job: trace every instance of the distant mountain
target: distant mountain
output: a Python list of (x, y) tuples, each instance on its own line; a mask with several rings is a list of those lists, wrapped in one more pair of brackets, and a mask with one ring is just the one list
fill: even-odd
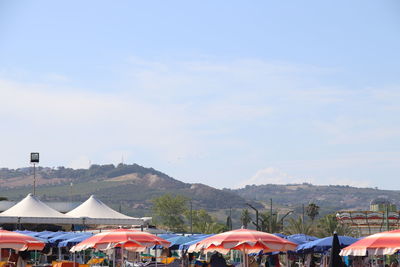
[[(45, 201), (84, 201), (89, 195), (94, 194), (103, 201), (117, 209), (122, 209), (125, 213), (138, 216), (149, 215), (151, 206), (151, 199), (166, 193), (183, 195), (191, 199), (195, 209), (203, 208), (214, 212), (222, 209), (237, 208), (243, 208), (246, 201), (235, 193), (221, 190), (199, 183), (190, 184), (179, 181), (163, 173), (152, 168), (148, 168), (135, 164), (130, 165), (122, 164), (116, 166), (111, 165), (93, 165), (88, 169), (74, 169), (61, 167), (55, 168), (45, 168), (41, 167), (37, 169), (37, 194)], [(19, 200), (32, 190), (33, 177), (31, 168), (12, 169), (2, 168), (0, 172), (0, 195), (5, 196), (12, 200)]]
[(320, 206), (322, 213), (333, 213), (339, 210), (369, 210), (370, 201), (374, 199), (382, 196), (386, 197), (395, 204), (399, 205), (400, 201), (400, 191), (388, 190), (381, 190), (374, 188), (359, 188), (348, 186), (331, 185), (327, 186), (319, 186), (306, 183), (301, 184), (275, 185), (274, 184), (260, 185), (249, 185), (243, 188), (232, 190), (227, 189), (224, 191), (235, 193), (245, 199), (261, 202), (268, 204), (271, 198), (274, 205), (283, 208), (292, 209), (301, 214), (302, 204), (306, 204), (313, 202)]
[[(230, 208), (235, 222), (239, 224), (241, 210), (247, 207), (245, 203), (250, 203), (261, 211), (268, 211), (271, 198), (273, 203), (273, 208), (283, 213), (293, 209), (292, 217), (302, 214), (302, 204), (313, 202), (321, 207), (320, 214), (334, 213), (340, 210), (368, 210), (370, 201), (375, 198), (385, 196), (396, 204), (400, 204), (400, 191), (382, 190), (371, 188), (359, 188), (347, 186), (319, 186), (306, 183), (302, 184), (276, 185), (272, 184), (262, 185), (250, 185), (240, 189), (225, 189), (221, 190), (199, 183), (185, 183), (152, 168), (148, 168), (135, 164), (130, 165), (122, 164), (116, 165), (93, 165), (88, 169), (74, 169), (61, 167), (55, 168), (37, 168), (37, 194), (43, 201), (67, 201), (80, 202), (85, 200), (89, 195), (94, 194), (107, 204), (116, 209), (121, 209), (123, 213), (136, 216), (151, 215), (151, 199), (166, 193), (183, 195), (192, 200), (194, 209), (204, 208), (223, 221), (225, 220)], [(22, 199), (28, 193), (32, 191), (32, 168), (8, 169), (3, 167), (0, 171), (0, 195), (15, 201)]]

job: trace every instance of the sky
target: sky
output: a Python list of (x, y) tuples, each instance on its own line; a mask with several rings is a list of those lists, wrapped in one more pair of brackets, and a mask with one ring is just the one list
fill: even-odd
[(219, 188), (237, 188), (248, 184), (289, 183), (338, 184), (389, 189), (400, 189), (400, 4), (397, 0), (273, 1), (164, 1), (78, 1), (23, 0), (0, 2), (0, 167), (16, 168), (29, 166), (29, 152), (41, 152), (41, 166), (58, 167), (88, 168), (90, 164), (133, 163), (154, 168), (185, 182), (198, 182)]

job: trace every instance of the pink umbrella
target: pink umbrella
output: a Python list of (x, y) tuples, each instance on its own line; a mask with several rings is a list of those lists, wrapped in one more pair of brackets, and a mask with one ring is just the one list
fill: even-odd
[(154, 245), (169, 246), (170, 242), (167, 241), (161, 238), (149, 233), (136, 230), (122, 229), (119, 229), (100, 233), (93, 236), (72, 247), (70, 251), (73, 252), (84, 250), (89, 248), (93, 248), (103, 250), (115, 247), (122, 246), (127, 249), (140, 247), (144, 248), (154, 246)]
[(215, 235), (200, 241), (195, 245), (194, 250), (199, 251), (203, 250), (208, 251), (216, 250), (222, 253), (225, 253), (232, 249), (244, 251), (247, 253), (256, 253), (261, 251), (266, 252), (282, 251), (295, 250), (298, 245), (287, 240), (271, 234), (254, 230), (244, 229), (239, 229), (237, 230), (230, 231)]
[(350, 255), (355, 256), (378, 255), (391, 255), (400, 251), (400, 230), (392, 230), (371, 235), (361, 239), (358, 241), (342, 249), (340, 253), (341, 256), (348, 256)]

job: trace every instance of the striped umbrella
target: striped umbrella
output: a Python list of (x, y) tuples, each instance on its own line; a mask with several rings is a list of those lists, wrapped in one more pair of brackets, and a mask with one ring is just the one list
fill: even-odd
[(97, 234), (83, 241), (71, 248), (71, 252), (81, 251), (90, 248), (95, 248), (100, 250), (104, 250), (118, 246), (122, 246), (126, 249), (131, 249), (133, 250), (138, 247), (143, 247), (141, 248), (150, 247), (156, 245), (160, 245), (166, 247), (171, 243), (161, 238), (149, 233), (136, 230), (121, 229), (117, 229)]
[(4, 230), (0, 230), (0, 248), (9, 248), (20, 251), (29, 250), (41, 250), (45, 247), (45, 243), (33, 237), (23, 234)]
[(343, 256), (347, 256), (351, 255), (356, 256), (377, 255), (392, 255), (400, 250), (400, 230), (391, 230), (393, 231), (388, 231), (371, 235), (364, 238), (348, 246), (341, 250), (340, 255)]
[(247, 254), (250, 253), (257, 253), (261, 251), (267, 252), (295, 250), (297, 244), (284, 239), (272, 234), (248, 229), (240, 229), (226, 232), (212, 236), (198, 242), (193, 249), (195, 251), (217, 251), (222, 253), (226, 253), (230, 250), (240, 250)]

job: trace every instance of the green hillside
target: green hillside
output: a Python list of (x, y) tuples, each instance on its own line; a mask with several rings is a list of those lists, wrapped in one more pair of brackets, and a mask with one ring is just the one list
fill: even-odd
[[(93, 165), (88, 169), (73, 169), (61, 167), (57, 168), (39, 168), (37, 172), (38, 186), (36, 190), (38, 196), (44, 201), (71, 201), (78, 202), (86, 200), (93, 193), (100, 199), (112, 207), (122, 209), (124, 213), (137, 216), (150, 215), (151, 199), (166, 193), (183, 195), (191, 200), (195, 209), (203, 208), (213, 212), (231, 207), (240, 209), (244, 207), (246, 201), (235, 193), (216, 189), (200, 183), (192, 184), (182, 182), (152, 168), (146, 168), (136, 164), (129, 165), (121, 164), (117, 166), (111, 165)], [(8, 169), (2, 168), (0, 172), (0, 194), (12, 200), (19, 200), (32, 191), (32, 175), (30, 169)]]
[(380, 190), (376, 188), (359, 188), (348, 186), (333, 185), (323, 186), (319, 186), (306, 183), (301, 184), (275, 185), (274, 184), (260, 185), (249, 185), (244, 188), (232, 190), (228, 189), (224, 191), (236, 193), (245, 199), (267, 203), (272, 199), (274, 204), (294, 210), (298, 213), (301, 213), (302, 204), (306, 205), (311, 202), (316, 203), (321, 209), (321, 214), (334, 213), (339, 210), (369, 210), (370, 201), (378, 197), (385, 196), (395, 204), (400, 204), (400, 191), (390, 190)]

